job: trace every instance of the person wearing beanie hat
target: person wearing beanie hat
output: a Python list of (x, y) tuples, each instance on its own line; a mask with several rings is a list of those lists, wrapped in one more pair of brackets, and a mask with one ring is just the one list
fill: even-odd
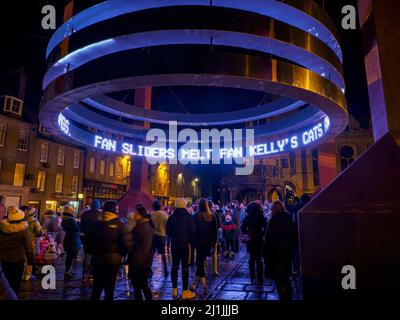
[[(26, 210), (26, 219), (28, 223), (31, 236), (32, 245), (33, 245), (34, 253), (35, 257), (40, 255), (40, 238), (43, 234), (43, 231), (39, 222), (37, 218), (37, 210), (34, 208), (27, 207)], [(24, 277), (24, 281), (34, 280), (36, 279), (36, 277), (32, 275), (33, 266), (26, 263), (25, 268)]]
[(176, 201), (177, 207), (167, 221), (167, 234), (171, 239), (172, 268), (171, 273), (172, 282), (173, 286), (172, 295), (175, 300), (178, 296), (178, 272), (181, 263), (182, 265), (182, 299), (193, 299), (197, 295), (189, 290), (189, 264), (191, 260), (191, 249), (195, 232), (195, 225), (193, 216), (189, 214), (186, 208), (187, 203), (185, 199), (181, 198)]
[(91, 256), (89, 253), (88, 243), (88, 239), (87, 235), (89, 234), (90, 230), (96, 221), (100, 218), (101, 212), (101, 203), (99, 199), (94, 199), (90, 210), (85, 211), (82, 215), (80, 223), (81, 239), (84, 251), (84, 257), (82, 267), (82, 281), (86, 281), (87, 279), (91, 277), (90, 267), (91, 261)]
[(129, 258), (129, 277), (134, 288), (135, 301), (139, 301), (143, 300), (143, 294), (146, 300), (152, 300), (152, 293), (148, 285), (148, 281), (151, 273), (151, 269), (153, 258), (153, 249), (152, 245), (154, 232), (154, 225), (151, 216), (144, 207), (141, 205), (136, 207), (133, 217), (135, 221), (135, 226), (132, 232), (132, 239), (133, 243)]
[(157, 199), (153, 204), (153, 211), (151, 214), (152, 219), (155, 227), (153, 241), (153, 253), (157, 253), (161, 255), (163, 267), (164, 275), (165, 278), (168, 277), (167, 255), (165, 250), (166, 240), (166, 228), (168, 217), (167, 213), (162, 210), (161, 204)]
[(88, 252), (91, 256), (93, 280), (93, 286), (91, 300), (99, 300), (104, 289), (105, 300), (112, 301), (114, 297), (115, 284), (123, 259), (131, 249), (132, 243), (131, 235), (123, 221), (118, 216), (119, 211), (118, 204), (114, 201), (107, 201), (104, 205), (101, 213), (98, 219), (91, 227), (87, 235), (87, 246)]
[(33, 250), (30, 232), (28, 229), (28, 222), (25, 221), (25, 213), (17, 208), (15, 205), (7, 209), (7, 218), (0, 220), (0, 259), (2, 266), (3, 272), (9, 283), (9, 284), (18, 297), (24, 270), (25, 259), (27, 259), (28, 264), (33, 265)]
[(79, 237), (80, 230), (79, 226), (76, 220), (76, 212), (74, 208), (70, 206), (65, 206), (62, 218), (62, 227), (65, 233), (64, 242), (63, 246), (66, 253), (64, 279), (69, 280), (74, 277), (74, 273), (71, 272), (71, 268), (73, 260), (76, 259), (78, 253), (81, 247), (80, 236)]

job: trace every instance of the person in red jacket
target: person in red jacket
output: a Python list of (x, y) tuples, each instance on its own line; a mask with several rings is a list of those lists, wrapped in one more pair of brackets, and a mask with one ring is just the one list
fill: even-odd
[(225, 220), (222, 224), (223, 237), (225, 241), (225, 251), (226, 249), (225, 256), (227, 258), (234, 259), (235, 255), (235, 240), (236, 242), (238, 237), (237, 235), (238, 231), (236, 225), (231, 216), (229, 214), (225, 216)]

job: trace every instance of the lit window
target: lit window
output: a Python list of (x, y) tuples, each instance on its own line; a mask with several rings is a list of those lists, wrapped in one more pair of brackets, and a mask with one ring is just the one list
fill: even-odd
[(74, 167), (75, 169), (79, 169), (80, 165), (80, 153), (79, 151), (75, 151), (74, 154)]
[(117, 178), (120, 178), (118, 179), (122, 178), (122, 176), (123, 170), (122, 165), (118, 165), (117, 163)]
[(26, 151), (28, 150), (29, 138), (29, 132), (27, 129), (21, 128), (19, 130), (18, 150), (21, 151)]
[(79, 177), (77, 176), (73, 176), (72, 179), (72, 184), (71, 193), (73, 194), (77, 194), (78, 192)]
[(100, 162), (100, 175), (105, 175), (105, 162), (106, 161), (102, 160)]
[(24, 185), (25, 173), (25, 169), (26, 165), (21, 163), (16, 163), (15, 167), (14, 180), (14, 181), (13, 185), (16, 186), (21, 187)]
[(65, 162), (65, 148), (63, 147), (59, 147), (58, 150), (57, 164), (60, 166), (64, 166)]
[(40, 162), (47, 163), (48, 159), (49, 144), (47, 143), (41, 143), (40, 154)]
[(62, 173), (58, 173), (56, 174), (55, 187), (55, 192), (57, 193), (61, 193), (63, 188), (63, 175)]
[(93, 157), (91, 157), (89, 161), (89, 172), (91, 173), (95, 173), (95, 169), (96, 159)]
[(45, 171), (39, 171), (38, 174), (37, 180), (37, 184), (36, 186), (39, 191), (43, 192), (45, 191), (46, 173)]
[(7, 124), (2, 122), (0, 124), (0, 147), (3, 147), (5, 145), (5, 141), (7, 129)]
[(114, 163), (111, 162), (109, 168), (109, 174), (112, 178), (114, 175), (114, 165), (115, 167)]

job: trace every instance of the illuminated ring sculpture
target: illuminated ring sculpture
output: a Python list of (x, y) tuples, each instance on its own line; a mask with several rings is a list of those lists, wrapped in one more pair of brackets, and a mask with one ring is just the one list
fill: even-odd
[[(165, 124), (172, 121), (199, 129), (210, 126), (228, 126), (260, 119), (274, 119), (254, 128), (258, 142), (280, 139), (297, 132), (311, 130), (317, 126), (321, 127), (316, 139), (295, 145), (301, 147), (339, 134), (347, 124), (347, 111), (341, 62), (341, 51), (335, 36), (335, 29), (320, 22), (325, 16), (319, 11), (318, 19), (299, 9), (277, 1), (246, 1), (246, 5), (238, 1), (213, 1), (212, 6), (206, 1), (125, 1), (124, 5), (118, 0), (100, 3), (79, 13), (57, 31), (50, 41), (47, 54), (50, 58), (56, 54), (56, 46), (67, 39), (72, 51), (57, 60), (48, 70), (44, 78), (45, 99), (40, 114), (41, 123), (53, 134), (67, 136), (80, 143), (93, 146), (95, 136), (88, 128), (94, 128), (114, 135), (120, 141), (141, 142), (145, 137), (148, 130), (131, 121), (144, 121), (153, 124)], [(147, 110), (112, 99), (108, 94), (119, 91), (152, 86), (186, 86), (184, 85), (236, 88), (258, 91), (281, 96), (279, 100), (237, 111), (209, 114), (183, 114), (154, 110)], [(235, 28), (232, 24), (212, 21), (205, 24), (193, 19), (169, 25), (165, 22), (154, 23), (144, 27), (113, 28), (108, 32), (104, 29), (107, 24), (112, 22), (114, 26), (123, 25), (127, 19), (155, 13), (175, 5), (174, 10), (178, 8), (189, 13), (201, 5), (211, 12), (223, 8), (244, 21), (252, 19), (258, 23), (252, 28), (240, 23)], [(177, 50), (187, 58), (185, 64), (173, 54)], [(274, 30), (265, 31), (266, 24)], [(140, 49), (145, 47), (150, 49), (148, 53)], [(269, 18), (279, 18), (279, 22)]]

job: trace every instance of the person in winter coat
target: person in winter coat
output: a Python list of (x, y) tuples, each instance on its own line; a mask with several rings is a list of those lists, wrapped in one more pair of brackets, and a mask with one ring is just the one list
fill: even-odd
[(206, 281), (205, 260), (209, 257), (217, 242), (217, 236), (218, 224), (216, 215), (209, 208), (207, 200), (203, 198), (199, 200), (198, 211), (194, 214), (195, 230), (194, 245), (197, 253), (196, 262), (197, 266), (195, 279), (192, 285), (192, 290), (195, 292), (200, 279), (202, 286), (202, 294), (206, 295), (208, 292)]
[(172, 295), (175, 300), (178, 296), (178, 273), (180, 265), (182, 265), (182, 299), (193, 299), (196, 295), (189, 290), (189, 269), (191, 246), (193, 243), (193, 239), (195, 232), (195, 225), (193, 216), (189, 214), (186, 208), (187, 204), (186, 200), (183, 198), (179, 198), (176, 203), (177, 208), (173, 212), (173, 214), (168, 218), (167, 225), (167, 234), (171, 239), (172, 268), (171, 275), (173, 287)]
[(114, 201), (108, 201), (103, 205), (103, 210), (98, 220), (92, 226), (87, 235), (87, 246), (88, 252), (91, 256), (93, 279), (92, 300), (100, 300), (103, 289), (105, 294), (105, 300), (112, 301), (114, 297), (115, 284), (123, 258), (132, 250), (132, 237), (127, 227), (118, 216), (119, 211), (118, 204)]
[(232, 217), (229, 214), (225, 216), (225, 220), (222, 226), (223, 235), (225, 243), (225, 251), (226, 249), (225, 257), (227, 258), (234, 259), (235, 255), (235, 241), (237, 240), (238, 236), (238, 231), (236, 225), (233, 221)]
[(33, 265), (34, 259), (33, 249), (28, 222), (25, 221), (25, 213), (17, 208), (18, 207), (13, 206), (8, 208), (7, 213), (7, 219), (0, 219), (0, 262), (2, 266), (3, 272), (8, 281), (9, 285), (18, 297), (24, 270), (25, 258), (29, 265)]
[(153, 246), (153, 253), (157, 253), (161, 255), (163, 267), (164, 275), (166, 277), (168, 277), (168, 272), (167, 259), (165, 247), (166, 245), (166, 228), (168, 217), (168, 215), (162, 210), (161, 205), (159, 201), (155, 201), (153, 204), (153, 211), (151, 215), (155, 230), (154, 229)]
[(2, 270), (1, 263), (0, 264), (0, 301), (3, 300), (18, 300), (18, 299), (15, 293), (11, 287), (10, 286), (7, 279), (4, 274)]
[(148, 285), (153, 258), (153, 243), (155, 226), (153, 223), (151, 215), (147, 213), (146, 209), (142, 206), (138, 206), (134, 214), (135, 226), (132, 232), (133, 245), (129, 257), (129, 277), (134, 288), (135, 301), (142, 301), (144, 296), (146, 300), (152, 300), (152, 293)]
[(73, 260), (77, 258), (77, 255), (81, 247), (80, 237), (79, 235), (80, 231), (78, 222), (76, 220), (76, 213), (73, 207), (65, 206), (64, 211), (62, 218), (62, 227), (65, 233), (64, 242), (63, 246), (66, 253), (64, 279), (69, 280), (73, 278), (74, 274), (71, 270)]
[[(33, 247), (34, 252), (34, 256), (38, 257), (40, 254), (40, 238), (43, 234), (43, 231), (37, 217), (37, 210), (34, 208), (27, 208), (25, 216), (29, 226), (29, 230), (31, 234), (31, 239)], [(33, 267), (32, 265), (27, 264), (26, 263), (25, 268), (24, 281), (28, 281), (32, 278), (33, 280), (37, 279), (32, 275)]]
[(292, 287), (290, 281), (290, 277), (292, 273), (292, 254), (297, 244), (297, 231), (295, 225), (288, 214), (285, 210), (282, 202), (278, 201), (273, 203), (271, 210), (271, 218), (269, 222), (266, 234), (263, 254), (267, 270), (266, 274), (275, 280), (278, 293), (281, 300), (287, 301), (292, 300)]
[(80, 223), (81, 239), (84, 251), (84, 257), (82, 265), (82, 280), (85, 281), (90, 275), (91, 255), (89, 254), (88, 243), (88, 235), (95, 222), (100, 218), (101, 214), (101, 203), (98, 199), (94, 199), (92, 203), (91, 209), (86, 211), (82, 214)]
[(257, 270), (257, 274), (258, 282), (261, 283), (263, 282), (263, 273), (262, 250), (264, 241), (264, 237), (267, 225), (266, 221), (263, 214), (263, 210), (261, 206), (258, 202), (251, 202), (246, 209), (247, 215), (244, 220), (241, 228), (242, 234), (247, 236), (247, 250), (250, 256), (249, 259), (249, 265), (250, 277), (253, 282), (256, 276), (255, 269)]
[(53, 210), (48, 210), (45, 212), (45, 216), (43, 224), (43, 229), (46, 234), (46, 236), (53, 240), (56, 244), (57, 248), (57, 252), (59, 255), (63, 251), (62, 247), (63, 243), (63, 235), (64, 233), (61, 226), (61, 220)]

